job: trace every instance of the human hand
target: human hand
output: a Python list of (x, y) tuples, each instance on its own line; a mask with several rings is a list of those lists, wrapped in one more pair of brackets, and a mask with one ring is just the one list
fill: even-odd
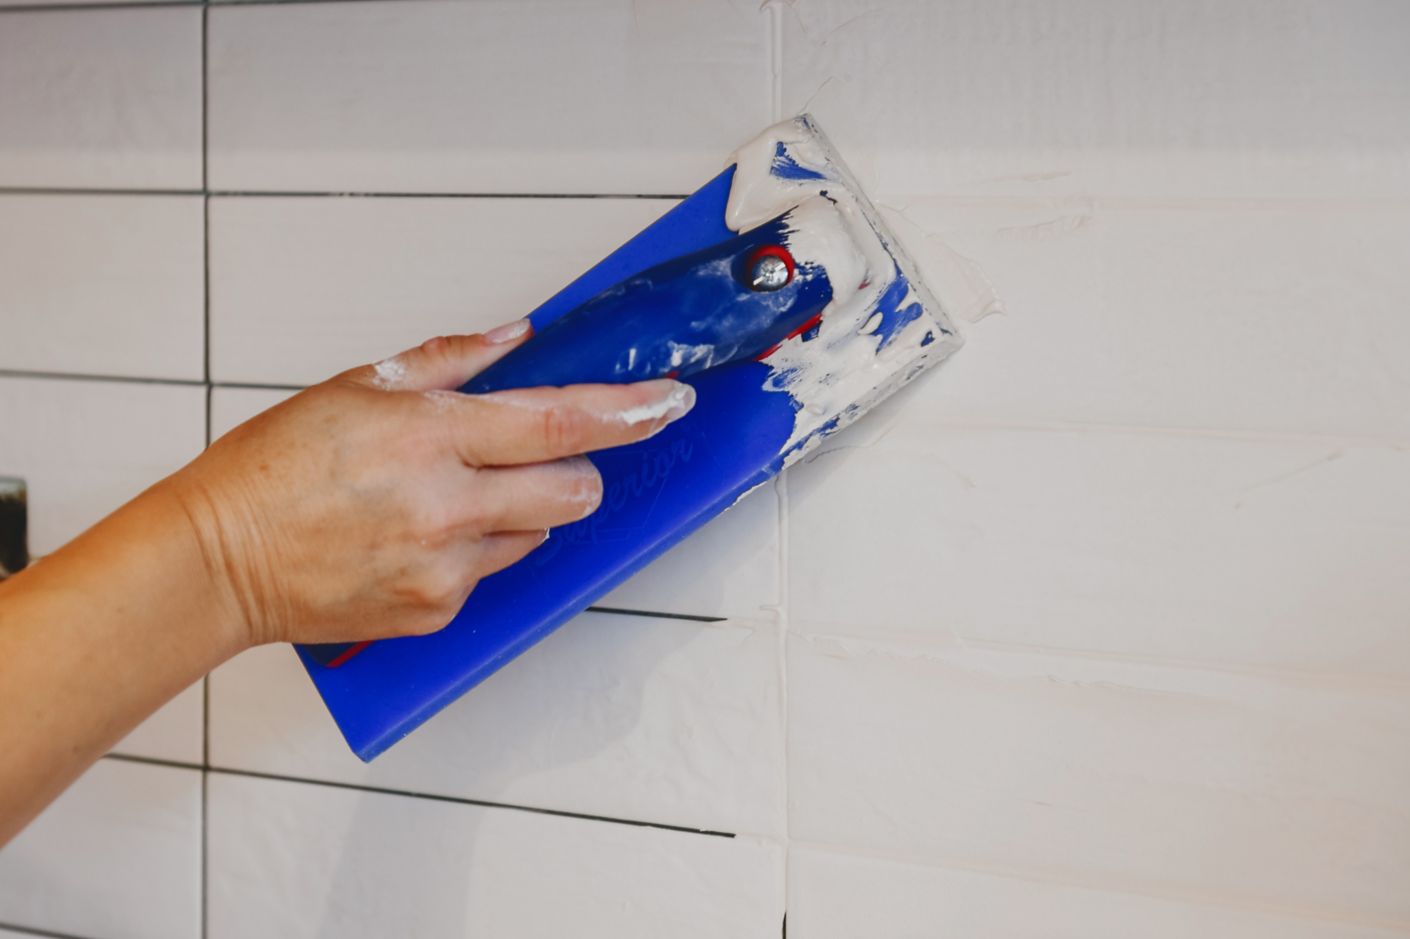
[(482, 335), (440, 337), (383, 362), (345, 372), (296, 396), (230, 432), (169, 481), (196, 533), (206, 565), (238, 634), (231, 640), (240, 646), (279, 641), (316, 642), (349, 641), (428, 633), (448, 624), (480, 579), (514, 563), (543, 542), (549, 528), (579, 520), (594, 511), (602, 497), (601, 478), (581, 453), (628, 444), (651, 436), (692, 408), (694, 388), (667, 379), (628, 385), (585, 385), (465, 395), (452, 390), (529, 338), (528, 322), (520, 321)]

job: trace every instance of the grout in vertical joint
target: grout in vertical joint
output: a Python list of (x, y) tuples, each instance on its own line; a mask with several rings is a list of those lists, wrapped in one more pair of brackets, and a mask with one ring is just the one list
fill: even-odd
[[(211, 367), (210, 210), (209, 162), (209, 0), (202, 0), (201, 9), (200, 49), (201, 113), (200, 127), (201, 141), (201, 184), (203, 207), (203, 370), (205, 385), (205, 444), (210, 445), (213, 431), (212, 420), (213, 389)], [(210, 932), (209, 893), (209, 823), (210, 737), (210, 677), (202, 678), (202, 721), (199, 884), (200, 921), (199, 932), (201, 939), (207, 939)]]
[(208, 102), (209, 98), (208, 79), (208, 36), (209, 0), (203, 0), (201, 8), (201, 43), (200, 58), (201, 80), (201, 119), (200, 123), (201, 143), (201, 186), (203, 193), (209, 193), (208, 166)]
[[(200, 917), (199, 932), (202, 939), (209, 937), (209, 845), (208, 841), (209, 791), (210, 769), (208, 759), (203, 762), (201, 774), (201, 838), (199, 872), (200, 880)], [(208, 680), (206, 680), (207, 700), (208, 706)]]
[(783, 59), (782, 36), (782, 12), (780, 0), (765, 0), (763, 8), (766, 15), (766, 25), (768, 41), (771, 121), (776, 123), (784, 119), (782, 104), (782, 67)]
[[(200, 55), (201, 85), (201, 185), (203, 204), (203, 329), (204, 380), (209, 387), (211, 381), (210, 278), (210, 194), (208, 166), (209, 141), (208, 124), (209, 98), (208, 66), (209, 2), (203, 2), (201, 8), (201, 51)], [(210, 441), (209, 421), (207, 427), (207, 445)]]
[[(779, 886), (783, 910), (781, 933), (785, 938), (788, 900), (790, 820), (788, 666), (789, 557), (788, 475), (786, 470), (776, 478), (774, 489), (778, 501), (779, 537), (779, 582), (777, 616), (777, 643), (780, 720), (782, 753), (780, 762), (781, 776), (779, 787), (781, 793), (782, 857), (781, 881)], [(784, 119), (782, 100), (782, 12), (780, 0), (765, 0), (763, 7), (767, 40), (771, 121), (776, 123)]]
[(777, 616), (777, 649), (782, 757), (780, 761), (781, 773), (780, 787), (782, 795), (781, 815), (783, 850), (783, 882), (782, 886), (786, 917), (791, 805), (789, 762), (790, 744), (790, 719), (788, 674), (790, 587), (789, 564), (790, 550), (788, 470), (784, 470), (777, 478), (775, 490), (778, 499), (779, 537), (779, 582)]
[[(210, 196), (207, 192), (202, 196), (203, 204), (203, 292), (202, 302), (203, 330), (203, 374), (208, 393), (212, 385), (211, 358), (210, 271)], [(208, 421), (207, 430), (207, 446), (210, 442), (210, 427)]]
[(205, 428), (204, 443), (207, 448), (213, 441), (213, 422), (212, 418), (213, 408), (213, 400), (214, 384), (208, 381), (204, 384), (205, 398)]

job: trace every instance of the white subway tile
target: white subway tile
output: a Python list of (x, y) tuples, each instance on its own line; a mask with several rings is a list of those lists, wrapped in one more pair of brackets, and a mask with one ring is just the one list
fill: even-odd
[(562, 193), (685, 193), (719, 172), (728, 153), (771, 120), (766, 20), (752, 1), (703, 4), (682, 0), (643, 4), (620, 0), (505, 2), (445, 2), (222, 6), (210, 10), (209, 85), (210, 171), (214, 188), (244, 190)]
[(30, 549), (34, 556), (49, 554), (156, 481), (168, 475), (201, 452), (205, 435), (205, 390), (197, 386), (0, 376), (0, 474), (26, 479), (29, 499)]
[(667, 200), (607, 199), (217, 198), (211, 204), (211, 290), (212, 370), (215, 381), (309, 385), (345, 369), (381, 359), (440, 334), (477, 332), (525, 315), (672, 206)]
[(211, 938), (337, 936), (349, 939), (395, 935), (435, 936), (600, 937), (776, 937), (783, 917), (782, 852), (777, 844), (754, 839), (728, 838), (304, 784), (215, 774), (209, 781), (209, 913)]
[(191, 5), (105, 10), (6, 12), (0, 26), (0, 128), (0, 186), (171, 189), (201, 187), (202, 30), (200, 9)]
[(927, 939), (934, 936), (981, 936), (987, 939), (1091, 939), (1095, 937), (1141, 936), (1145, 939), (1185, 939), (1195, 936), (1247, 939), (1398, 939), (1406, 934), (1402, 928), (1301, 917), (1295, 910), (1272, 911), (1215, 905), (1201, 898), (1145, 896), (1087, 885), (1019, 879), (981, 871), (967, 871), (836, 852), (821, 848), (793, 846), (789, 854), (788, 928), (809, 939), (858, 939), (883, 936), (889, 939)]
[(211, 755), (217, 766), (721, 831), (774, 834), (782, 831), (783, 734), (778, 633), (771, 627), (731, 623), (708, 624), (587, 612), (556, 632), (369, 765), (349, 752), (297, 657), (285, 646), (256, 649), (223, 666), (211, 678)]
[(204, 291), (203, 210), (201, 197), (54, 194), (36, 195), (0, 194), (0, 369), (201, 380), (204, 369)]
[(1105, 195), (1251, 197), (1410, 195), (1410, 66), (1404, 53), (1410, 10), (1395, 3), (1260, 0), (1236, 5), (1092, 0), (1056, 6), (1036, 0), (867, 2), (858, 0), (780, 4), (782, 34), (782, 108), (813, 111), (875, 194)]
[(199, 765), (203, 759), (204, 719), (204, 690), (201, 682), (197, 681), (157, 710), (112, 749), (116, 753)]
[(799, 839), (883, 852), (894, 857), (1241, 906), (1288, 909), (1317, 917), (1403, 926), (1410, 920), (1410, 818), (1403, 809), (1410, 759), (1402, 743), (1410, 729), (1410, 697), (1403, 685), (1383, 686), (1352, 680), (1291, 679), (1073, 657), (940, 647), (885, 648), (855, 640), (792, 637), (789, 646), (790, 835)]
[(1410, 373), (1395, 352), (1410, 346), (1410, 222), (1404, 206), (1150, 204), (1141, 206), (1084, 203), (1007, 205), (938, 199), (913, 202), (887, 214), (900, 240), (916, 253), (925, 277), (960, 318), (973, 318), (996, 298), (1005, 312), (966, 326), (968, 345), (943, 367), (930, 412), (972, 420), (1093, 422), (1233, 430), (1410, 437)]
[(75, 935), (126, 939), (188, 939), (199, 934), (201, 917), (201, 780), (199, 771), (102, 759), (0, 852), (0, 920), (10, 925)]
[(944, 638), (1234, 666), (1402, 678), (1410, 676), (1410, 636), (1404, 628), (1410, 585), (1403, 573), (1410, 564), (1410, 452), (1400, 444), (1290, 438), (1261, 439), (1092, 429), (1046, 430), (969, 428), (909, 420), (912, 401), (900, 401), (869, 426), (839, 436), (832, 451), (793, 471), (789, 487), (789, 615), (797, 630), (879, 637)]

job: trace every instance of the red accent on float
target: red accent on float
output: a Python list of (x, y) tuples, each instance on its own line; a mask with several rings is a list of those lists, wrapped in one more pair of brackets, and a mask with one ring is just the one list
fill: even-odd
[(344, 664), (371, 644), (370, 640), (355, 643), (325, 664), (327, 668), (335, 668)]

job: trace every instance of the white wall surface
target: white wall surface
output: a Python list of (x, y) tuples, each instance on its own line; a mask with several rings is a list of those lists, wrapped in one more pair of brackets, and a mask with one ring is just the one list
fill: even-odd
[(729, 151), (771, 121), (808, 108), (831, 134), (969, 338), (957, 357), (603, 601), (620, 612), (584, 614), (368, 767), (351, 756), (287, 648), (245, 654), (156, 714), (0, 855), (0, 934), (80, 937), (763, 936), (846, 937), (1381, 939), (1410, 935), (1410, 55), (1410, 7), (1395, 2), (1083, 2), (606, 0), (65, 4), (0, 0), (0, 472), (30, 481), (35, 552), (47, 553), (227, 430), (307, 383), (442, 332), (479, 329), (525, 312), (717, 171)]

